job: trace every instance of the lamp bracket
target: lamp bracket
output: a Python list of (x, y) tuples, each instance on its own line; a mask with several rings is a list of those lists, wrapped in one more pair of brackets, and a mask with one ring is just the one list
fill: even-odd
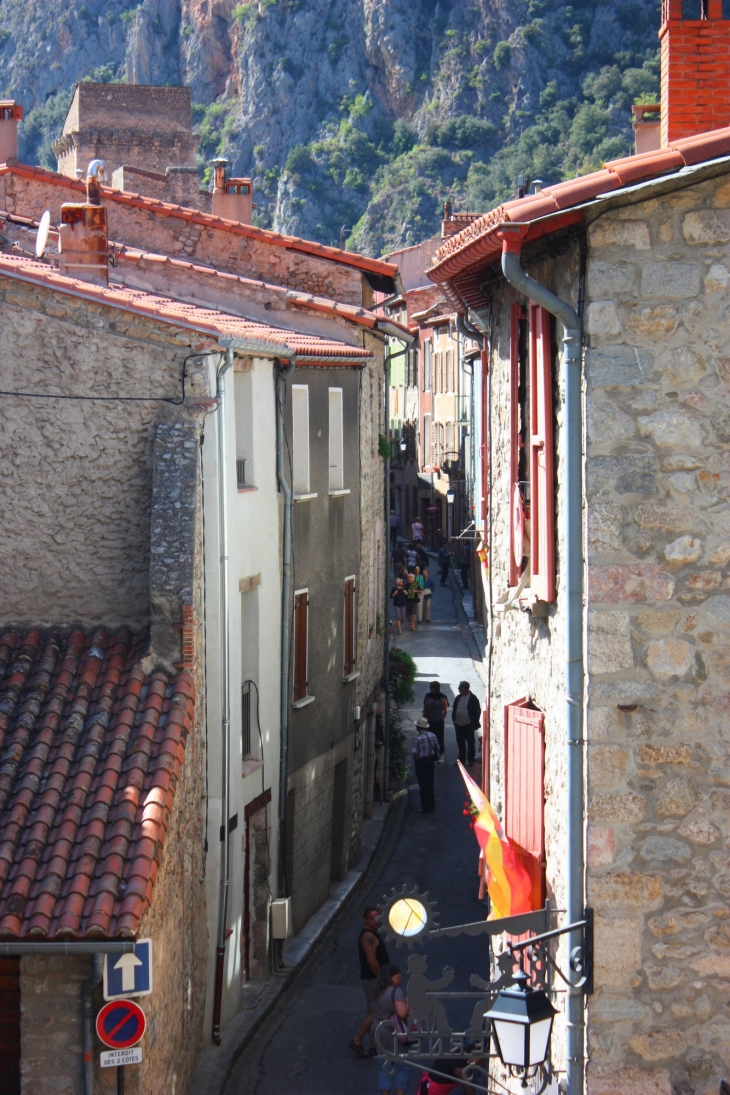
[[(571, 990), (588, 995), (593, 994), (593, 939), (594, 917), (592, 908), (584, 908), (584, 919), (567, 925), (508, 945), (510, 954), (517, 957), (522, 969), (524, 961), (523, 955), (529, 959), (531, 966), (544, 965), (552, 969)], [(581, 943), (573, 946), (569, 955), (569, 972), (578, 976), (576, 980), (562, 971), (548, 947), (543, 945), (552, 939), (579, 932), (581, 933)]]

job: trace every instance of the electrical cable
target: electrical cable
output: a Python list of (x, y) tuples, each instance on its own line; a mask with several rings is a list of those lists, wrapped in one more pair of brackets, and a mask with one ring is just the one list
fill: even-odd
[(220, 352), (212, 350), (203, 352), (190, 354), (184, 359), (181, 378), (181, 394), (179, 398), (167, 397), (145, 397), (73, 395), (0, 390), (0, 396), (19, 398), (93, 402), (160, 402), (175, 406), (179, 406), (183, 404), (186, 398), (185, 385), (187, 370), (187, 362), (192, 359), (205, 357)]

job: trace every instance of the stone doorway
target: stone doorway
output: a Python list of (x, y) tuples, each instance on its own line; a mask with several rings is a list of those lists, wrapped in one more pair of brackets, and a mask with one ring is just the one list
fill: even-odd
[(271, 800), (271, 791), (267, 790), (245, 807), (244, 899), (242, 937), (242, 979), (244, 983), (253, 980), (264, 980), (269, 974), (269, 909), (270, 897), (269, 884), (270, 864), (268, 807)]

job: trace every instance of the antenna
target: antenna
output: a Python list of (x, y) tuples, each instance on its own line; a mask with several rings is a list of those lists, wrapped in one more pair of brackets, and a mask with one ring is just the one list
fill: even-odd
[(44, 256), (47, 247), (50, 224), (50, 210), (45, 210), (39, 223), (37, 234), (35, 250), (36, 257), (40, 259)]

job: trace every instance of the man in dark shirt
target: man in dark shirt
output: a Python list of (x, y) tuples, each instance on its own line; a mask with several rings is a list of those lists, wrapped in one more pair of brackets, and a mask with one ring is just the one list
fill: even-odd
[(444, 747), (444, 722), (448, 708), (448, 698), (440, 691), (440, 683), (432, 680), (429, 687), (429, 691), (425, 696), (423, 708), (423, 715), (428, 722), (430, 731), (437, 737), (439, 745), (439, 763), (443, 763)]
[(481, 706), (479, 700), (470, 692), (470, 685), (466, 680), (459, 683), (459, 690), (453, 704), (452, 715), (459, 754), (459, 761), (468, 767), (473, 767), (475, 763), (475, 731), (479, 728), (481, 719)]
[(375, 1049), (372, 1039), (369, 1052), (363, 1047), (363, 1039), (372, 1027), (373, 1017), (370, 1010), (372, 991), (381, 968), (389, 963), (389, 956), (385, 945), (378, 931), (380, 924), (380, 912), (376, 906), (367, 906), (364, 911), (363, 927), (358, 940), (358, 950), (360, 965), (360, 976), (367, 1003), (368, 1013), (356, 1035), (349, 1043), (349, 1047), (360, 1057), (375, 1056)]

